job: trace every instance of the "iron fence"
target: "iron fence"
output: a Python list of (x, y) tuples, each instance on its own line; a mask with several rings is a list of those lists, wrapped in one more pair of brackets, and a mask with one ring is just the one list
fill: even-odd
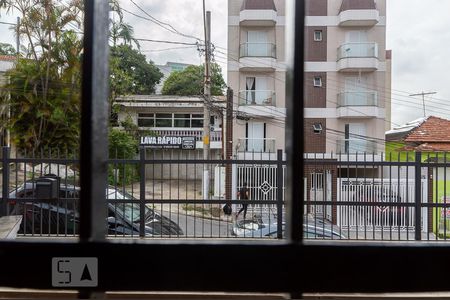
[[(128, 158), (116, 153), (114, 158), (109, 159), (105, 225), (111, 238), (254, 238), (283, 238), (285, 222), (284, 186), (286, 170), (286, 164), (281, 151), (271, 155), (251, 155), (242, 159), (226, 160), (202, 160), (178, 150), (151, 150), (142, 148), (136, 157)], [(417, 153), (392, 156), (370, 154), (338, 155), (331, 154), (305, 155), (304, 194), (298, 196), (303, 198), (305, 212), (303, 230), (305, 239), (372, 240), (404, 241), (415, 240), (433, 240), (444, 241), (450, 238), (450, 183), (447, 179), (447, 154), (425, 154)], [(20, 232), (21, 236), (79, 237), (79, 200), (80, 194), (78, 165), (79, 161), (76, 155), (68, 153), (10, 154), (9, 148), (4, 147), (2, 154), (2, 215), (21, 215), (23, 219)], [(53, 198), (43, 198), (37, 191), (40, 180), (51, 177), (58, 180), (58, 196)], [(209, 184), (211, 188), (207, 195), (202, 195), (202, 177), (204, 164), (208, 167), (211, 176)], [(237, 193), (246, 182), (250, 193), (250, 200), (238, 199)], [(232, 205), (232, 215), (226, 215), (223, 209), (224, 205)], [(236, 218), (236, 213), (242, 209), (244, 205), (249, 207)]]

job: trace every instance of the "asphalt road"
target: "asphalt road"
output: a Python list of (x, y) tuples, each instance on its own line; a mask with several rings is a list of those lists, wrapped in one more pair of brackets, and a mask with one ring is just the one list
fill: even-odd
[(215, 220), (208, 219), (181, 214), (175, 214), (170, 217), (174, 222), (179, 224), (183, 231), (185, 237), (200, 238), (219, 238), (232, 237), (231, 234), (232, 223), (223, 221)]

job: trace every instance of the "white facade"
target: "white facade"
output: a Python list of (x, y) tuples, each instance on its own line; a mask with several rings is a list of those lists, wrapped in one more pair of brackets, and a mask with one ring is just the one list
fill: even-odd
[(285, 150), (285, 120), (286, 116), (285, 93), (285, 81), (286, 73), (284, 44), (285, 40), (285, 0), (268, 1), (228, 0), (228, 85), (233, 91), (233, 108), (237, 113), (233, 126), (233, 153), (241, 157), (247, 153), (260, 154), (274, 154), (278, 149)]

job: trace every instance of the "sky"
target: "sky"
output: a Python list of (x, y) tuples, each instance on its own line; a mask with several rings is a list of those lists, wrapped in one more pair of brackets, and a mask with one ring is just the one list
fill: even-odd
[[(450, 0), (387, 0), (387, 48), (393, 51), (392, 70), (392, 128), (423, 116), (422, 97), (408, 97), (414, 93), (434, 91), (438, 94), (425, 97), (426, 114), (438, 116), (450, 119), (450, 52), (450, 29), (450, 19), (447, 14), (450, 10)], [(183, 34), (204, 39), (202, 8), (202, 0), (119, 0), (123, 8), (138, 15), (151, 18), (133, 4), (133, 1), (152, 17), (172, 26)], [(146, 57), (158, 64), (164, 64), (168, 61), (196, 64), (201, 64), (205, 57), (200, 57), (196, 46), (148, 42), (141, 42), (141, 48)], [(206, 9), (212, 11), (212, 41), (215, 46), (215, 60), (221, 65), (226, 79), (227, 12), (227, 0), (206, 0)], [(152, 22), (124, 12), (125, 20), (134, 27), (136, 38), (195, 43), (195, 39), (181, 36), (170, 32)], [(15, 45), (14, 33), (8, 29), (8, 25), (0, 24), (0, 42), (8, 42)], [(0, 22), (15, 22), (15, 16), (1, 12)]]

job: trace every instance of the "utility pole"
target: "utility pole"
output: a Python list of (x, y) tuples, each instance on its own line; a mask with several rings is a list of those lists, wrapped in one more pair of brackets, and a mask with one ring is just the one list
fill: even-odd
[(19, 56), (20, 50), (20, 17), (17, 17), (17, 27), (16, 31), (17, 29), (16, 35), (17, 33), (16, 42), (16, 46), (17, 56)]
[(423, 92), (409, 95), (410, 96), (422, 96), (423, 105), (423, 109), (424, 117), (426, 117), (425, 99), (425, 95), (430, 95), (438, 93), (436, 92), (425, 92), (421, 91)]
[[(211, 79), (210, 72), (211, 50), (211, 12), (207, 11), (205, 16), (205, 0), (203, 0), (204, 27), (205, 35), (205, 67), (204, 90), (204, 120), (203, 143), (203, 160), (210, 160), (210, 115), (211, 93)], [(208, 200), (209, 196), (209, 170), (210, 166), (205, 162), (203, 165), (203, 198)]]

